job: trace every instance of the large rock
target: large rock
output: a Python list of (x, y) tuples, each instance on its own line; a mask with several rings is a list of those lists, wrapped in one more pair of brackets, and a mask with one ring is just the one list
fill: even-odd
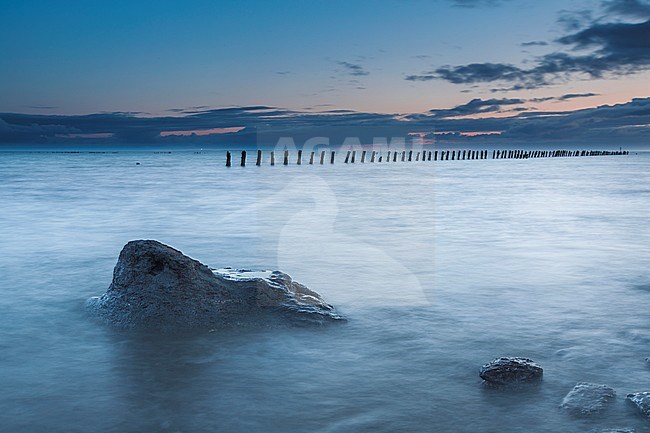
[(268, 271), (258, 272), (229, 269), (214, 270), (170, 247), (154, 240), (138, 240), (127, 243), (121, 252), (113, 273), (113, 280), (106, 293), (98, 297), (90, 298), (87, 302), (88, 310), (117, 327), (168, 330), (192, 328), (211, 328), (250, 324), (267, 324), (278, 320), (282, 322), (317, 323), (345, 320), (316, 293), (279, 271)]
[(496, 359), (489, 363), (482, 366), (480, 370), (480, 377), (489, 383), (499, 385), (527, 382), (531, 382), (540, 380), (543, 374), (543, 369), (533, 361), (527, 358), (515, 357), (502, 357)]
[(615, 390), (608, 386), (583, 382), (576, 384), (572, 390), (565, 396), (560, 406), (575, 415), (579, 415), (583, 416), (595, 414), (603, 410), (607, 405), (616, 395)]
[(644, 416), (650, 418), (650, 392), (637, 392), (635, 393), (631, 393), (626, 396), (626, 400), (630, 401)]

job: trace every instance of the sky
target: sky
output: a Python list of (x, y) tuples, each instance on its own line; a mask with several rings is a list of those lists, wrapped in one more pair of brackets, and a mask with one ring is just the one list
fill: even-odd
[(543, 142), (560, 143), (594, 141), (642, 145), (650, 142), (650, 2), (644, 0), (403, 0), (308, 1), (292, 0), (188, 1), (0, 0), (0, 143), (215, 143), (246, 142), (254, 130), (272, 131), (271, 135), (295, 131), (303, 136), (341, 132), (341, 128), (364, 128), (368, 134), (416, 134), (443, 142)]

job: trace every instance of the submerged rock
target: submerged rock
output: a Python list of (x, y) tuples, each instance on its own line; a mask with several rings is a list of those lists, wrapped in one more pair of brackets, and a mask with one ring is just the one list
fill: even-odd
[(531, 359), (518, 357), (500, 357), (487, 364), (482, 366), (479, 373), (480, 377), (491, 384), (502, 385), (514, 383), (529, 382), (540, 380), (543, 374), (543, 369)]
[(327, 304), (320, 296), (303, 285), (292, 280), (290, 276), (278, 271), (257, 272), (229, 269), (214, 270), (170, 247), (154, 240), (138, 240), (127, 243), (122, 250), (114, 269), (112, 283), (105, 294), (89, 299), (86, 304), (89, 311), (113, 325), (123, 328), (149, 328), (165, 330), (175, 329), (223, 327), (246, 324), (267, 324), (275, 320), (314, 323), (320, 324), (326, 322), (344, 320), (331, 305)]
[(650, 392), (638, 392), (634, 393), (631, 393), (626, 396), (626, 400), (630, 401), (645, 417), (650, 417)]
[(581, 382), (576, 384), (572, 390), (565, 396), (560, 406), (575, 415), (591, 415), (602, 411), (607, 405), (616, 395), (615, 390), (609, 386), (590, 383)]

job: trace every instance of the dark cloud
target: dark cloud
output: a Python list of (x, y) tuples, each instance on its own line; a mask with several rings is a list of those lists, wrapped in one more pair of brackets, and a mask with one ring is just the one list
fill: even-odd
[(460, 66), (447, 66), (439, 68), (424, 76), (409, 76), (410, 81), (418, 81), (440, 79), (456, 84), (486, 83), (500, 81), (513, 83), (514, 87), (508, 90), (515, 90), (536, 88), (567, 79), (571, 74), (583, 74), (592, 78), (601, 78), (607, 74), (620, 75), (643, 71), (650, 68), (650, 21), (634, 24), (622, 23), (598, 24), (573, 34), (561, 38), (557, 41), (575, 50), (592, 48), (594, 52), (583, 55), (577, 55), (558, 52), (539, 57), (534, 68), (524, 69), (510, 64), (496, 63), (477, 63)]
[(558, 99), (558, 97), (548, 96), (550, 97), (543, 97), (533, 98), (529, 99), (530, 102), (534, 102), (536, 103), (540, 102), (544, 102)]
[(555, 101), (564, 101), (579, 98), (584, 98), (596, 96), (599, 96), (599, 94), (590, 92), (588, 93), (570, 93), (559, 96), (553, 96), (532, 98), (527, 101), (536, 103), (540, 102)]
[(362, 65), (348, 62), (344, 61), (338, 61), (337, 63), (345, 68), (348, 74), (354, 76), (364, 76), (369, 75), (369, 72), (364, 69)]
[(634, 18), (647, 19), (650, 17), (650, 3), (638, 0), (605, 0), (603, 4), (605, 11), (609, 13), (617, 14), (621, 16)]
[(565, 31), (574, 32), (580, 29), (588, 26), (596, 21), (594, 18), (591, 10), (562, 10), (558, 12), (558, 17), (557, 22)]
[(526, 140), (536, 137), (541, 140), (559, 141), (564, 140), (575, 140), (579, 142), (607, 143), (612, 142), (624, 144), (633, 140), (647, 145), (650, 133), (648, 125), (650, 125), (650, 98), (636, 99), (628, 103), (610, 106), (604, 106), (564, 113), (543, 113), (521, 114), (521, 120), (526, 120), (513, 125), (501, 135), (503, 139), (517, 139)]
[(498, 112), (502, 111), (502, 107), (506, 106), (517, 105), (525, 103), (525, 100), (519, 99), (492, 99), (484, 100), (477, 98), (465, 104), (449, 109), (434, 109), (429, 111), (428, 114), (439, 118), (444, 118), (473, 115), (477, 114)]
[(579, 98), (584, 98), (598, 96), (600, 94), (588, 92), (590, 93), (573, 93), (565, 94), (557, 98), (558, 100), (562, 101)]
[[(532, 143), (597, 143), (650, 144), (650, 98), (634, 99), (630, 103), (564, 112), (537, 111), (521, 105), (535, 100), (504, 99), (474, 99), (465, 104), (446, 109), (433, 109), (423, 113), (402, 115), (360, 112), (349, 110), (331, 110), (323, 112), (292, 111), (275, 107), (259, 106), (213, 109), (172, 117), (155, 117), (121, 113), (106, 113), (78, 116), (64, 116), (6, 113), (0, 115), (0, 144), (74, 144), (151, 145), (155, 146), (193, 144), (220, 146), (244, 144), (275, 144), (280, 136), (293, 137), (297, 142), (318, 136), (326, 136), (334, 140), (341, 140), (348, 136), (359, 136), (362, 141), (371, 142), (374, 136), (385, 137), (406, 136), (411, 133), (431, 134), (435, 131), (447, 131), (444, 140), (457, 142)], [(217, 128), (244, 128), (233, 132), (204, 135), (166, 135), (172, 132), (213, 130)], [(589, 94), (569, 94), (550, 98), (557, 100), (584, 97)], [(511, 112), (510, 116), (475, 115)]]
[[(605, 7), (628, 16), (645, 17), (647, 21), (639, 22), (603, 22), (591, 19), (591, 23), (582, 29), (584, 23), (576, 21), (572, 27), (574, 31), (554, 41), (567, 49), (534, 58), (531, 67), (523, 67), (506, 63), (473, 63), (459, 66), (451, 65), (442, 66), (434, 70), (404, 76), (407, 81), (421, 81), (442, 80), (457, 84), (493, 83), (494, 82), (507, 83), (507, 86), (493, 89), (493, 91), (510, 91), (536, 88), (567, 81), (575, 77), (598, 78), (622, 76), (650, 69), (650, 9), (650, 5), (636, 0), (613, 0), (605, 2)], [(540, 41), (522, 43), (525, 46), (545, 44)], [(564, 14), (560, 19), (566, 22), (567, 18)]]
[(426, 75), (432, 79), (440, 79), (448, 81), (455, 84), (467, 84), (485, 82), (490, 82), (499, 80), (508, 81), (516, 81), (523, 80), (526, 74), (523, 70), (515, 66), (501, 63), (474, 63), (472, 64), (452, 67), (448, 66), (435, 69), (434, 74)]
[(183, 108), (173, 108), (165, 110), (166, 112), (177, 113), (183, 113), (187, 114), (205, 110), (211, 107), (204, 105), (201, 106), (195, 106)]
[(422, 75), (407, 75), (404, 79), (408, 81), (429, 81), (434, 80), (438, 78), (436, 75), (430, 74), (424, 74)]
[(640, 23), (616, 23), (596, 24), (578, 32), (561, 38), (557, 41), (566, 45), (572, 45), (574, 49), (595, 49), (596, 56), (589, 56), (594, 60), (596, 59), (606, 64), (594, 69), (609, 70), (615, 70), (617, 66), (622, 69), (631, 68), (650, 65), (650, 20)]
[(548, 42), (542, 41), (532, 41), (528, 42), (525, 42), (521, 43), (521, 46), (527, 47), (536, 46), (545, 46), (549, 45)]
[(0, 143), (39, 143), (49, 138), (53, 138), (59, 135), (64, 135), (78, 134), (82, 132), (79, 128), (69, 125), (61, 125), (54, 116), (44, 116), (42, 122), (34, 123), (19, 122), (15, 123), (6, 120), (4, 115), (0, 115)]

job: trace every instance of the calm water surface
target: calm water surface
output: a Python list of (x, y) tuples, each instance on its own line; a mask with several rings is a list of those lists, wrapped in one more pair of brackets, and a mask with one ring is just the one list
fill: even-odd
[[(224, 168), (222, 153), (153, 153), (123, 152), (116, 154), (0, 153), (0, 432), (582, 432), (611, 427), (627, 427), (650, 433), (650, 424), (623, 401), (627, 392), (650, 390), (650, 369), (643, 360), (650, 355), (650, 156), (436, 162), (398, 164)], [(86, 298), (105, 292), (119, 251), (128, 240), (145, 238), (158, 239), (213, 267), (279, 268), (311, 287), (350, 319), (343, 326), (207, 332), (173, 337), (115, 332), (87, 318), (82, 307)], [(482, 387), (477, 368), (499, 355), (529, 356), (545, 367), (542, 384), (511, 392)], [(563, 397), (579, 380), (606, 384), (617, 389), (617, 401), (603, 414), (586, 420), (572, 417), (557, 408)]]

